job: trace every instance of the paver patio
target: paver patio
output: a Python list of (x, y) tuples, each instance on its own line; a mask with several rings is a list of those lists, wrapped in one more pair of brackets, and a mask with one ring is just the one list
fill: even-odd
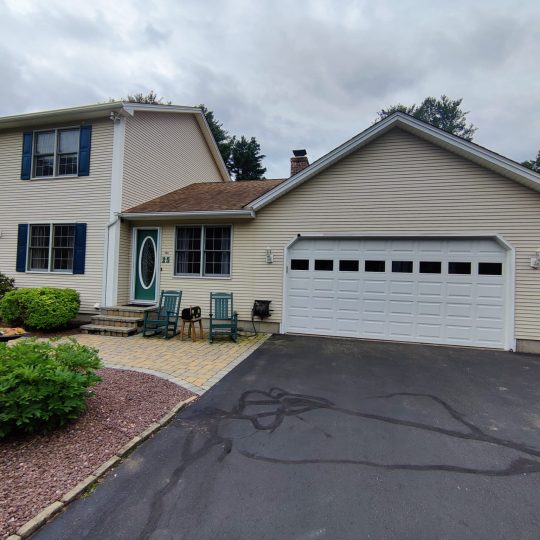
[(75, 337), (80, 343), (97, 348), (104, 363), (107, 367), (129, 368), (159, 375), (173, 381), (198, 394), (202, 394), (262, 344), (270, 336), (266, 334), (239, 336), (237, 344), (226, 338), (216, 340), (210, 345), (206, 339), (194, 342), (185, 339), (181, 342), (178, 336), (168, 340), (159, 337), (145, 338), (139, 335), (126, 338), (82, 334)]

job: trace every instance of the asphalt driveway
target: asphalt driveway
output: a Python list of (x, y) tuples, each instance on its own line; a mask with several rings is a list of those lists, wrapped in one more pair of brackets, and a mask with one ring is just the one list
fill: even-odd
[(443, 538), (454, 539), (540, 538), (540, 357), (490, 351), (277, 335), (268, 341), (161, 432), (141, 446), (99, 485), (93, 494), (76, 502), (34, 536), (38, 539), (252, 539)]

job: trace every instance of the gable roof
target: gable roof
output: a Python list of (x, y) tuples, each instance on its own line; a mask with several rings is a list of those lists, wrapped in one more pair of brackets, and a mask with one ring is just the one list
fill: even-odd
[(114, 101), (112, 102), (80, 106), (61, 109), (41, 111), (16, 115), (0, 117), (0, 131), (4, 130), (22, 128), (34, 128), (55, 123), (79, 122), (103, 118), (113, 118), (117, 115), (122, 116), (133, 116), (138, 112), (156, 112), (168, 114), (193, 114), (196, 120), (224, 181), (231, 181), (229, 174), (202, 110), (196, 107), (190, 107), (174, 105), (159, 105)]
[[(195, 183), (136, 206), (122, 213), (122, 217), (131, 218), (159, 214), (159, 215), (168, 214), (172, 216), (176, 214), (191, 213), (205, 213), (245, 211), (250, 203), (282, 183), (282, 179), (274, 180), (248, 180), (223, 183), (217, 182), (211, 182)], [(246, 212), (251, 216), (251, 209)]]
[(259, 210), (326, 169), (338, 161), (366, 145), (390, 130), (397, 127), (422, 138), (526, 186), (536, 191), (540, 191), (540, 175), (522, 165), (483, 147), (428, 124), (402, 112), (396, 112), (347, 141), (316, 161), (300, 172), (280, 184), (270, 191), (263, 194), (249, 206), (255, 211)]

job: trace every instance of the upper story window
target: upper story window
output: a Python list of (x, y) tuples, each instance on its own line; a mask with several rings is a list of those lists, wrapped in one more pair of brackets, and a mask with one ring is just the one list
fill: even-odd
[(69, 176), (90, 176), (90, 162), (92, 131), (92, 125), (86, 124), (78, 127), (39, 130), (24, 132), (22, 139), (21, 179), (25, 180)]
[(78, 171), (79, 151), (79, 128), (73, 129), (62, 129), (36, 132), (34, 138), (33, 171), (33, 177), (63, 176), (68, 175), (77, 175)]
[(226, 277), (230, 275), (231, 259), (231, 226), (211, 225), (201, 226), (179, 226), (176, 230), (175, 265), (175, 275), (182, 275), (216, 277)]

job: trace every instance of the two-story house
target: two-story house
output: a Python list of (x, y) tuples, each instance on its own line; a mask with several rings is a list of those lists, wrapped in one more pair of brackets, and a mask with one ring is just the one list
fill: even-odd
[[(202, 112), (198, 108), (115, 102), (0, 118), (0, 271), (15, 278), (17, 287), (45, 286), (74, 288), (81, 293), (81, 313), (95, 313), (95, 306), (148, 298), (150, 293), (142, 287), (130, 292), (132, 228), (119, 217), (123, 210), (181, 187), (200, 182), (229, 182), (230, 178)], [(148, 231), (150, 242), (160, 242), (155, 233)], [(140, 245), (144, 240), (142, 232), (132, 240)]]
[(0, 270), (15, 277), (17, 286), (46, 285), (75, 288), (81, 292), (82, 311), (91, 312), (95, 304), (153, 304), (162, 289), (183, 290), (182, 305), (201, 305), (206, 316), (210, 291), (231, 291), (242, 326), (248, 326), (255, 299), (270, 300), (273, 311), (266, 328), (274, 331), (540, 352), (540, 175), (496, 153), (398, 112), (375, 124), (311, 164), (301, 150), (291, 159), (291, 176), (285, 180), (231, 182), (201, 112), (196, 109), (116, 103), (0, 119)]

